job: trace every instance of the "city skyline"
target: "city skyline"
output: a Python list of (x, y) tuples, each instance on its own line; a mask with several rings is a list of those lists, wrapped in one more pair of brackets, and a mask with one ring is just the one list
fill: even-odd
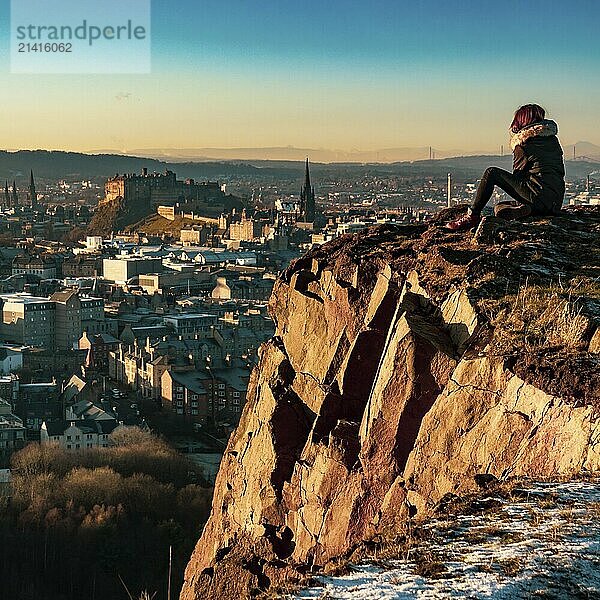
[[(277, 147), (324, 148), (346, 152), (431, 145), (442, 150), (485, 151), (507, 147), (508, 125), (516, 108), (527, 101), (539, 102), (558, 123), (562, 144), (584, 141), (600, 144), (600, 134), (594, 127), (600, 87), (591, 75), (599, 53), (593, 27), (600, 7), (586, 0), (566, 9), (562, 2), (452, 2), (428, 1), (405, 6), (385, 0), (367, 4), (353, 1), (322, 6), (312, 0), (302, 3), (267, 1), (259, 6), (237, 0), (224, 6), (212, 0), (199, 5), (181, 0), (178, 12), (164, 0), (152, 2), (152, 74), (143, 75), (9, 75), (8, 31), (2, 30), (0, 69), (6, 98), (1, 124), (7, 148), (41, 148), (78, 151), (187, 148), (263, 148)], [(0, 18), (7, 23), (9, 15), (7, 2), (1, 4)]]

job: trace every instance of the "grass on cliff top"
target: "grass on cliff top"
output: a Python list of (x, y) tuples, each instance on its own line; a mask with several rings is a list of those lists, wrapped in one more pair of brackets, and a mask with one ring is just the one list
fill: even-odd
[(524, 284), (516, 294), (507, 295), (499, 299), (482, 301), (479, 305), (493, 327), (493, 334), (486, 351), (491, 355), (505, 358), (514, 374), (548, 394), (560, 397), (574, 406), (593, 406), (600, 417), (600, 361), (597, 354), (591, 352), (590, 343), (600, 321), (600, 280), (587, 277), (572, 279), (567, 285), (560, 281), (539, 285)]
[(176, 215), (174, 220), (167, 219), (157, 214), (153, 214), (132, 225), (126, 226), (125, 231), (130, 232), (140, 231), (148, 235), (160, 236), (164, 234), (173, 237), (180, 237), (181, 229), (195, 225), (201, 225), (202, 223)]
[(534, 351), (545, 348), (556, 347), (573, 351), (585, 349), (593, 330), (590, 316), (584, 307), (586, 302), (600, 300), (600, 283), (587, 278), (582, 278), (565, 285), (558, 282), (543, 286), (524, 284), (516, 295), (510, 295), (492, 303), (488, 301), (484, 306), (495, 329), (495, 349), (501, 351)]

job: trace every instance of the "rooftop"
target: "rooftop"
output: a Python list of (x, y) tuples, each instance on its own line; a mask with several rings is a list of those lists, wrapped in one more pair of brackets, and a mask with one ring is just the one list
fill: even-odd
[(181, 320), (200, 319), (204, 318), (211, 319), (216, 319), (215, 315), (204, 313), (187, 313), (183, 314), (178, 314), (166, 315), (164, 319), (177, 320)]
[(49, 436), (62, 436), (69, 427), (74, 426), (84, 433), (110, 434), (118, 425), (117, 420), (94, 420), (84, 419), (82, 420), (69, 421), (67, 420), (50, 420), (43, 423), (42, 428), (46, 430)]
[(25, 304), (33, 304), (52, 303), (53, 301), (48, 298), (41, 297), (37, 297), (27, 293), (13, 293), (9, 294), (0, 294), (0, 298), (6, 303)]
[(171, 371), (170, 373), (173, 380), (174, 381), (184, 386), (188, 389), (195, 393), (206, 394), (207, 391), (202, 382), (209, 379), (209, 375), (201, 371), (187, 371), (183, 372)]

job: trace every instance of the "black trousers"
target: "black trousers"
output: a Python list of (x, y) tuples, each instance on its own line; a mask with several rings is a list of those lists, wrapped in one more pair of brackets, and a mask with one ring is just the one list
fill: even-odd
[(517, 201), (533, 206), (532, 192), (518, 176), (505, 170), (495, 167), (490, 167), (485, 170), (478, 187), (474, 201), (471, 208), (472, 212), (476, 214), (480, 214), (489, 201), (496, 185)]

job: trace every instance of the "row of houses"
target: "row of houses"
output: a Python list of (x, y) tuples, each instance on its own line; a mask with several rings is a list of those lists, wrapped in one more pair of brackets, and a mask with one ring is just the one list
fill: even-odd
[(27, 442), (38, 440), (42, 443), (55, 444), (69, 450), (75, 450), (109, 446), (109, 436), (120, 427), (129, 427), (134, 426), (147, 428), (145, 421), (134, 412), (127, 410), (127, 403), (119, 409), (108, 399), (98, 398), (90, 383), (75, 375), (61, 385), (56, 382), (21, 384), (17, 375), (0, 377), (0, 466), (6, 465), (11, 454), (24, 446)]
[(103, 421), (87, 420), (76, 421), (54, 420), (46, 421), (42, 424), (40, 432), (40, 442), (43, 444), (54, 444), (62, 448), (69, 450), (75, 450), (86, 449), (109, 446), (109, 436), (119, 425), (116, 420)]
[[(85, 432), (77, 433), (77, 449), (107, 444), (107, 437), (118, 424), (115, 416), (85, 400), (76, 403), (80, 392), (84, 390), (85, 382), (75, 377), (61, 391), (56, 382), (32, 384), (20, 384), (18, 376), (12, 376), (0, 378), (0, 393), (6, 397), (0, 399), (0, 466), (7, 467), (11, 454), (24, 447), (27, 442), (40, 438), (42, 442), (57, 441), (66, 448), (76, 448), (70, 444), (71, 437), (74, 433), (66, 431), (70, 425), (84, 425)], [(65, 416), (73, 421), (65, 426)], [(58, 436), (68, 435), (58, 440)]]
[(163, 261), (174, 261), (193, 264), (197, 266), (222, 266), (227, 264), (250, 265), (257, 265), (257, 254), (252, 251), (232, 251), (202, 247), (197, 248), (165, 247), (161, 246), (153, 247), (149, 246), (140, 250), (141, 254), (107, 257), (100, 252), (92, 254), (46, 253), (31, 254), (25, 251), (21, 251), (11, 259), (11, 275), (25, 274), (34, 275), (42, 279), (52, 279), (63, 277), (99, 277), (118, 282), (125, 282), (132, 277), (144, 273), (159, 272), (163, 270)]
[(205, 370), (195, 369), (172, 369), (164, 372), (161, 378), (161, 393), (163, 410), (187, 422), (203, 425), (222, 422), (237, 423), (246, 398), (250, 373), (246, 368), (231, 368), (219, 369), (208, 366)]
[(216, 420), (237, 423), (244, 403), (250, 372), (250, 365), (228, 357), (221, 360), (221, 348), (214, 338), (172, 339), (167, 337), (153, 342), (148, 339), (144, 346), (136, 343), (127, 348), (122, 345), (116, 350), (108, 352), (109, 376), (114, 380), (138, 392), (144, 398), (160, 404), (164, 413), (185, 421), (204, 425)]

